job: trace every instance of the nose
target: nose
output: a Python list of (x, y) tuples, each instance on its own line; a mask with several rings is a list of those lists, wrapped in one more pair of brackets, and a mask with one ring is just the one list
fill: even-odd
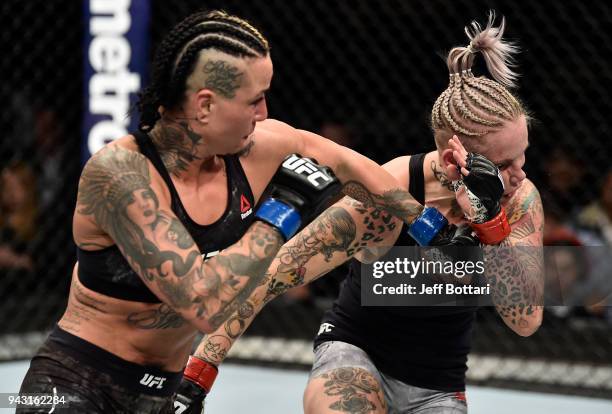
[(258, 122), (265, 120), (268, 116), (268, 113), (266, 99), (264, 98), (257, 104), (255, 112), (255, 121)]
[(510, 180), (512, 185), (517, 186), (526, 178), (526, 173), (522, 170), (525, 163), (525, 158), (524, 153), (520, 158), (515, 161), (511, 167), (510, 174)]
[(510, 184), (518, 187), (521, 183), (526, 177), (526, 173), (524, 172), (522, 168), (515, 168), (510, 171), (509, 178)]

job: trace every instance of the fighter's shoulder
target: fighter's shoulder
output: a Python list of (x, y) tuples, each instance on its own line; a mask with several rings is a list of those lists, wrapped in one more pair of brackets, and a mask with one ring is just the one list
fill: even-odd
[(276, 158), (282, 159), (286, 155), (290, 153), (299, 152), (301, 147), (301, 136), (299, 130), (283, 122), (272, 119), (267, 120), (257, 123), (253, 137), (253, 145), (248, 158), (264, 158), (268, 160)]
[(98, 168), (103, 168), (109, 172), (116, 172), (132, 170), (143, 164), (147, 165), (147, 158), (139, 152), (137, 146), (132, 137), (128, 135), (107, 144), (93, 154), (85, 164), (82, 175), (89, 173)]
[[(109, 195), (96, 190), (103, 188), (107, 190), (118, 189), (122, 186), (134, 186), (136, 181), (141, 185), (158, 190), (159, 184), (163, 181), (146, 156), (139, 152), (138, 147), (133, 136), (127, 135), (106, 145), (92, 155), (85, 165), (81, 173), (78, 196), (80, 201), (86, 195), (95, 194), (99, 196)], [(161, 193), (166, 194), (166, 188)]]
[(264, 121), (258, 122), (255, 129), (255, 139), (260, 140), (272, 141), (277, 143), (289, 140), (300, 134), (299, 130), (288, 124), (274, 119), (267, 119)]
[(384, 164), (383, 163), (383, 168), (389, 172), (401, 184), (404, 189), (407, 189), (407, 184), (409, 181), (409, 164), (411, 156), (407, 155), (405, 156), (401, 156), (393, 159)]

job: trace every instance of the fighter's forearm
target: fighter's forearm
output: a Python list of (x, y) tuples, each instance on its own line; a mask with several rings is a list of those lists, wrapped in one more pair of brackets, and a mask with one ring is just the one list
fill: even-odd
[[(266, 270), (272, 261), (282, 242), (276, 231), (271, 234), (268, 225), (256, 222), (250, 228), (240, 242), (232, 246), (205, 263), (204, 267), (208, 267), (209, 274), (215, 274), (218, 278), (219, 285), (215, 286), (217, 301), (210, 303), (208, 311), (210, 315), (209, 322), (212, 327), (217, 329), (236, 311), (247, 304), (249, 299), (257, 287), (265, 283)], [(208, 293), (210, 286), (208, 281), (202, 279), (194, 284), (194, 290)], [(247, 238), (246, 242), (242, 243)]]
[(410, 193), (398, 187), (387, 190), (381, 193), (374, 193), (368, 190), (366, 186), (356, 181), (349, 181), (344, 184), (342, 192), (346, 195), (360, 201), (365, 208), (374, 208), (378, 210), (382, 210), (403, 221), (410, 225), (419, 215), (423, 211), (424, 207), (416, 202)]
[(521, 336), (529, 336), (537, 330), (541, 323), (543, 307), (543, 289), (542, 284), (543, 280), (542, 247), (502, 245), (504, 246), (485, 246), (485, 259), (487, 271), (487, 279), (491, 289), (492, 299), (497, 311), (507, 326)]
[(541, 202), (537, 189), (530, 184), (532, 188), (524, 193), (509, 209), (509, 218), (512, 229), (510, 236), (499, 246), (485, 246), (484, 251), (487, 279), (491, 286), (492, 299), (498, 313), (509, 327), (519, 335), (526, 336), (533, 334), (538, 328), (542, 322), (544, 272), (542, 243), (543, 217)]
[(267, 285), (258, 288), (254, 291), (249, 299), (240, 305), (236, 311), (226, 320), (224, 324), (217, 328), (215, 332), (205, 335), (200, 342), (194, 354), (197, 357), (216, 366), (222, 363), (234, 343), (245, 331), (265, 304), (263, 300), (266, 295), (267, 289)]

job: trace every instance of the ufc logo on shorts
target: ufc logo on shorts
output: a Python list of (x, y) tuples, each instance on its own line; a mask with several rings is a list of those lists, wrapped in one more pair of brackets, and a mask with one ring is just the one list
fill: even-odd
[[(306, 175), (309, 182), (316, 187), (318, 187), (322, 184), (326, 182), (332, 181), (332, 179), (326, 174), (320, 170), (315, 165), (308, 161), (295, 155), (291, 155), (291, 157), (284, 162), (282, 166), (287, 169), (293, 171), (298, 174)], [(324, 182), (319, 182), (320, 178)]]
[(175, 400), (174, 403), (175, 414), (181, 414), (185, 412), (189, 407), (185, 404), (181, 402)]
[(143, 378), (140, 380), (140, 384), (147, 386), (151, 389), (155, 385), (157, 389), (161, 389), (163, 388), (163, 384), (166, 379), (165, 377), (160, 377), (154, 376), (150, 374), (145, 373)]
[(332, 328), (336, 327), (333, 324), (329, 323), (322, 323), (320, 326), (320, 328), (317, 335), (319, 335), (323, 333), (327, 333), (331, 332)]

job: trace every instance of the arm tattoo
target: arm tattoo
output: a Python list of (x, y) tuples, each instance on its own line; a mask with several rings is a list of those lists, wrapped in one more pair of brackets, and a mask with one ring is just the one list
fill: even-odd
[[(341, 203), (353, 209), (361, 220), (361, 236), (357, 237), (357, 225), (352, 217), (345, 208), (338, 206), (332, 206), (317, 218), (290, 242), (283, 246), (277, 255), (280, 263), (272, 272), (266, 302), (292, 288), (303, 284), (308, 262), (318, 256), (329, 263), (336, 252), (340, 252), (343, 256), (345, 261), (371, 244), (382, 242), (387, 234), (395, 229), (396, 224), (390, 214), (380, 210), (365, 208), (361, 203), (346, 197)], [(313, 280), (326, 273), (332, 269), (319, 272)], [(341, 263), (334, 263), (335, 267)]]
[(301, 232), (297, 236), (293, 241), (282, 248), (277, 255), (280, 263), (276, 269), (268, 288), (268, 301), (293, 287), (303, 284), (306, 271), (306, 263), (316, 255), (321, 254), (328, 263), (335, 252), (345, 252), (348, 258), (348, 249), (354, 242), (356, 235), (356, 226), (351, 216), (345, 209), (333, 206), (323, 213)]
[(325, 380), (323, 387), (325, 395), (332, 397), (338, 397), (338, 400), (333, 402), (329, 407), (331, 410), (346, 413), (353, 413), (364, 414), (377, 412), (378, 408), (368, 397), (374, 397), (382, 410), (386, 413), (386, 404), (384, 394), (378, 382), (371, 373), (362, 368), (348, 367), (338, 368), (323, 374), (319, 378)]
[(396, 228), (396, 224), (393, 219), (392, 215), (388, 213), (384, 210), (380, 210), (372, 208), (365, 208), (363, 204), (347, 197), (343, 202), (348, 206), (350, 206), (361, 216), (361, 220), (363, 232), (360, 238), (347, 249), (346, 256), (350, 257), (366, 248), (370, 244), (376, 244), (384, 241), (385, 236)]
[(203, 69), (206, 78), (204, 87), (210, 89), (226, 98), (230, 99), (235, 97), (236, 91), (241, 86), (241, 80), (243, 75), (238, 68), (223, 60), (209, 60), (204, 64)]
[(499, 314), (507, 323), (519, 328), (528, 328), (528, 317), (534, 314), (536, 307), (543, 304), (543, 253), (541, 245), (541, 238), (543, 227), (542, 207), (538, 191), (534, 187), (527, 195), (514, 202), (508, 209), (509, 221), (512, 227), (512, 233), (500, 246), (484, 246), (484, 252), (487, 263), (486, 274), (491, 286), (493, 301)]
[(226, 321), (225, 325), (225, 329), (228, 335), (232, 340), (238, 338), (243, 332), (246, 328), (249, 320), (255, 313), (255, 307), (252, 302), (248, 301), (242, 304), (241, 304), (236, 313), (230, 318)]
[(232, 341), (228, 337), (221, 335), (214, 335), (206, 337), (206, 342), (204, 348), (201, 352), (196, 353), (195, 355), (215, 365), (219, 365), (225, 358), (229, 349), (230, 349)]
[(78, 212), (85, 215), (93, 215), (97, 223), (111, 236), (134, 270), (164, 294), (169, 305), (175, 310), (193, 310), (198, 318), (208, 317), (212, 326), (219, 326), (240, 305), (261, 282), (274, 255), (282, 244), (282, 239), (278, 233), (263, 223), (254, 223), (241, 240), (207, 262), (203, 262), (198, 249), (188, 232), (172, 214), (161, 209), (156, 195), (152, 189), (147, 160), (142, 154), (116, 147), (104, 150), (94, 156), (88, 163), (83, 172), (79, 188)]
[(202, 137), (195, 133), (189, 126), (187, 122), (177, 122), (166, 118), (162, 118), (150, 134), (150, 136), (158, 151), (166, 168), (170, 174), (177, 176), (182, 172), (187, 170), (188, 165), (195, 160), (201, 159), (197, 155), (197, 147), (203, 143)]
[[(306, 283), (305, 277), (309, 261), (318, 257), (325, 264), (324, 269), (313, 269), (314, 277), (310, 276), (307, 281), (316, 279), (341, 263), (333, 260), (336, 253), (343, 255), (343, 262), (373, 242), (382, 242), (386, 234), (396, 229), (396, 222), (388, 213), (374, 209), (367, 209), (360, 203), (347, 197), (325, 211), (279, 250), (276, 256), (274, 265), (269, 268), (266, 280), (259, 285), (267, 288), (267, 292), (260, 289), (238, 308), (225, 324), (225, 334), (205, 337), (198, 348), (196, 355), (216, 365), (222, 361), (210, 358), (210, 348), (229, 350), (232, 344), (246, 329), (264, 304), (291, 288)], [(344, 206), (352, 208), (361, 221), (360, 236), (354, 219)], [(228, 341), (220, 341), (220, 337), (226, 338)], [(215, 337), (216, 344), (209, 343)]]
[(261, 301), (246, 301), (240, 305), (237, 311), (225, 322), (224, 327), (226, 335), (215, 333), (203, 337), (194, 355), (202, 359), (215, 365), (219, 365), (227, 355), (234, 341), (242, 335), (256, 314)]
[(356, 181), (350, 181), (343, 185), (342, 192), (346, 195), (360, 201), (364, 207), (369, 208), (383, 209), (392, 215), (404, 221), (409, 224), (413, 222), (423, 210), (423, 206), (417, 204), (413, 197), (406, 191), (398, 188), (392, 190), (386, 191), (381, 195), (372, 193), (363, 185)]

